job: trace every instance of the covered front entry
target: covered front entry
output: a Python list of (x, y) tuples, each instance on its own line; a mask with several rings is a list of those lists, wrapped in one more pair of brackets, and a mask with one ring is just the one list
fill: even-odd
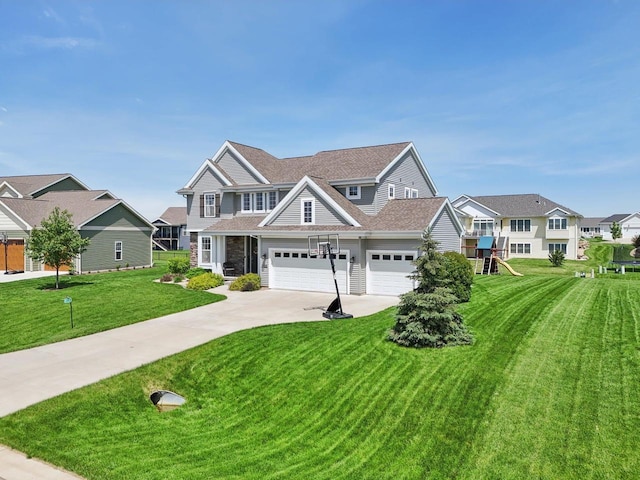
[(239, 276), (246, 273), (258, 273), (258, 241), (257, 237), (251, 236), (226, 236), (225, 259), (223, 269), (229, 272), (233, 271), (235, 276)]
[[(24, 254), (24, 239), (15, 239), (13, 240), (8, 240), (7, 245), (0, 245), (0, 270), (5, 271), (20, 271), (24, 270), (25, 259)], [(4, 262), (6, 257), (6, 263)]]
[(378, 295), (400, 295), (414, 289), (414, 282), (409, 276), (415, 271), (415, 267), (412, 262), (416, 257), (416, 251), (367, 251), (367, 293)]
[[(269, 249), (269, 284), (270, 288), (293, 290), (298, 290), (335, 293), (335, 286), (329, 258), (315, 258), (309, 257), (308, 250), (294, 249), (274, 249)], [(335, 258), (336, 278), (340, 293), (348, 294), (349, 251), (343, 251)]]

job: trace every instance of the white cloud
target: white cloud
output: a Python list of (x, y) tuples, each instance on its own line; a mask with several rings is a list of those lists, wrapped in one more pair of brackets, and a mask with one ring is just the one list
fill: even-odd
[(53, 37), (31, 36), (27, 36), (22, 39), (22, 43), (26, 46), (30, 46), (43, 49), (69, 49), (81, 48), (90, 49), (96, 47), (99, 43), (95, 40), (90, 38), (76, 37)]
[(42, 12), (45, 17), (52, 19), (58, 23), (63, 24), (65, 23), (65, 21), (52, 7), (48, 6), (44, 8), (43, 12)]

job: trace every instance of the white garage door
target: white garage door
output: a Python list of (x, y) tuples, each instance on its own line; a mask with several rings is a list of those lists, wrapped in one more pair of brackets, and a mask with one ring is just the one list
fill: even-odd
[[(325, 292), (331, 293), (336, 291), (329, 258), (310, 258), (307, 251), (298, 250), (270, 249), (269, 288)], [(349, 256), (348, 252), (342, 251), (335, 260), (336, 278), (340, 293), (348, 294), (348, 278)]]
[(414, 288), (414, 283), (409, 277), (415, 270), (415, 266), (411, 263), (416, 257), (416, 253), (409, 251), (369, 251), (367, 255), (367, 293), (379, 295), (399, 295), (408, 292)]

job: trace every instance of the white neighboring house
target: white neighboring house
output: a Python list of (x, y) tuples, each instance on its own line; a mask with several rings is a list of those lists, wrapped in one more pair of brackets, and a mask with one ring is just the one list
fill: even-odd
[(640, 211), (632, 214), (618, 214), (612, 215), (602, 220), (599, 225), (601, 229), (603, 240), (612, 240), (611, 227), (614, 222), (620, 224), (622, 235), (621, 239), (630, 241), (633, 237), (640, 234)]
[(212, 157), (206, 160), (178, 193), (187, 199), (187, 228), (190, 233), (192, 264), (231, 276), (252, 272), (260, 274), (262, 286), (281, 289), (330, 292), (335, 291), (329, 260), (309, 256), (309, 235), (339, 234), (340, 252), (335, 263), (338, 288), (346, 294), (378, 294), (397, 295), (413, 289), (413, 282), (408, 276), (416, 269), (412, 263), (418, 255), (422, 232), (429, 226), (442, 251), (460, 251), (460, 240), (463, 229), (447, 197), (438, 197), (436, 187), (412, 142), (318, 152), (310, 156), (280, 159), (260, 149), (227, 140)]
[(600, 225), (603, 219), (602, 217), (583, 217), (580, 222), (580, 233), (582, 237), (587, 238), (602, 237), (601, 225)]
[(565, 253), (567, 259), (577, 259), (578, 251), (580, 214), (538, 194), (515, 194), (511, 195), (481, 196), (461, 195), (452, 202), (465, 228), (463, 239), (463, 253), (469, 258), (475, 257), (478, 239), (483, 236), (492, 236), (496, 238), (497, 252), (503, 258), (547, 258), (552, 251), (559, 249)]

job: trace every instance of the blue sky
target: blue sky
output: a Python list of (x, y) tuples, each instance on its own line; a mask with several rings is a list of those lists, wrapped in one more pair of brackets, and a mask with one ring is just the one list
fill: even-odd
[(306, 155), (325, 150), (413, 140), (442, 196), (539, 193), (588, 217), (640, 211), (640, 3), (635, 1), (436, 1), (130, 1), (0, 0), (0, 176), (71, 172), (93, 189), (108, 189), (153, 221), (168, 206), (184, 205), (176, 192), (227, 139), (261, 148), (278, 157)]

